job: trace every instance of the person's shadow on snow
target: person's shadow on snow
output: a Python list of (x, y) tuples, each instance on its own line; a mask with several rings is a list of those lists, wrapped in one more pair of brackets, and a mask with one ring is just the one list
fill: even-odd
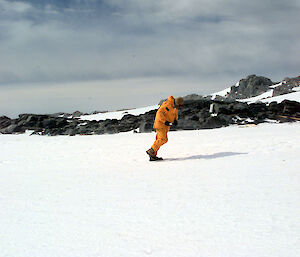
[(227, 157), (237, 155), (249, 154), (248, 153), (232, 152), (218, 152), (220, 153), (216, 153), (207, 155), (197, 155), (185, 157), (173, 158), (164, 158), (165, 161), (179, 161), (188, 160), (205, 159), (213, 159)]

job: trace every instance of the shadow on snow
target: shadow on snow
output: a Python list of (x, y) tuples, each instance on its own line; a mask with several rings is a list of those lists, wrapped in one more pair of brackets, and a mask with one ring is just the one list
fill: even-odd
[(220, 153), (216, 153), (207, 155), (197, 155), (185, 157), (173, 158), (164, 158), (164, 161), (178, 161), (189, 160), (206, 159), (213, 159), (227, 157), (237, 155), (242, 155), (247, 154), (249, 153), (231, 152), (218, 152)]

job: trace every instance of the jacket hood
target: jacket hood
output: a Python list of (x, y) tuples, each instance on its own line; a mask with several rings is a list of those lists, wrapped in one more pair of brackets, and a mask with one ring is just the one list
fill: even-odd
[(175, 103), (175, 98), (173, 96), (169, 96), (168, 99), (169, 102), (172, 103), (173, 107)]

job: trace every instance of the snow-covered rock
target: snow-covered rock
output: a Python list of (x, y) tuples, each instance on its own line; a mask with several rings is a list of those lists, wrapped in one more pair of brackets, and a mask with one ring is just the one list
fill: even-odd
[(261, 94), (267, 91), (274, 83), (269, 79), (265, 77), (253, 75), (250, 75), (243, 79), (242, 79), (234, 85), (223, 90), (212, 94), (212, 100), (214, 100), (218, 98), (218, 96), (227, 99), (232, 100), (243, 99), (253, 97)]
[[(215, 93), (211, 94), (211, 100), (230, 100), (234, 99), (238, 101), (250, 103), (259, 102), (264, 102), (268, 103), (274, 101), (279, 103), (286, 99), (287, 100), (297, 101), (300, 102), (299, 95), (294, 93), (300, 91), (300, 77), (290, 78), (286, 78), (279, 83), (273, 83), (270, 79), (263, 77), (258, 77), (255, 75), (251, 75), (246, 78), (241, 80), (234, 85), (223, 90)], [(277, 96), (284, 95), (281, 97)]]

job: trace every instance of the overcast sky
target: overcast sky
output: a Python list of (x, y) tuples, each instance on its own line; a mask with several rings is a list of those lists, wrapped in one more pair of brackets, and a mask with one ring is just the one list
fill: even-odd
[(0, 115), (14, 116), (27, 112), (38, 113), (71, 112), (78, 110), (86, 112), (145, 106), (157, 104), (159, 100), (169, 95), (182, 96), (193, 93), (206, 94), (221, 90), (236, 83), (240, 79), (252, 74), (265, 76), (274, 81), (279, 81), (286, 77), (300, 76), (300, 0), (165, 0), (156, 1), (130, 0), (0, 0)]

